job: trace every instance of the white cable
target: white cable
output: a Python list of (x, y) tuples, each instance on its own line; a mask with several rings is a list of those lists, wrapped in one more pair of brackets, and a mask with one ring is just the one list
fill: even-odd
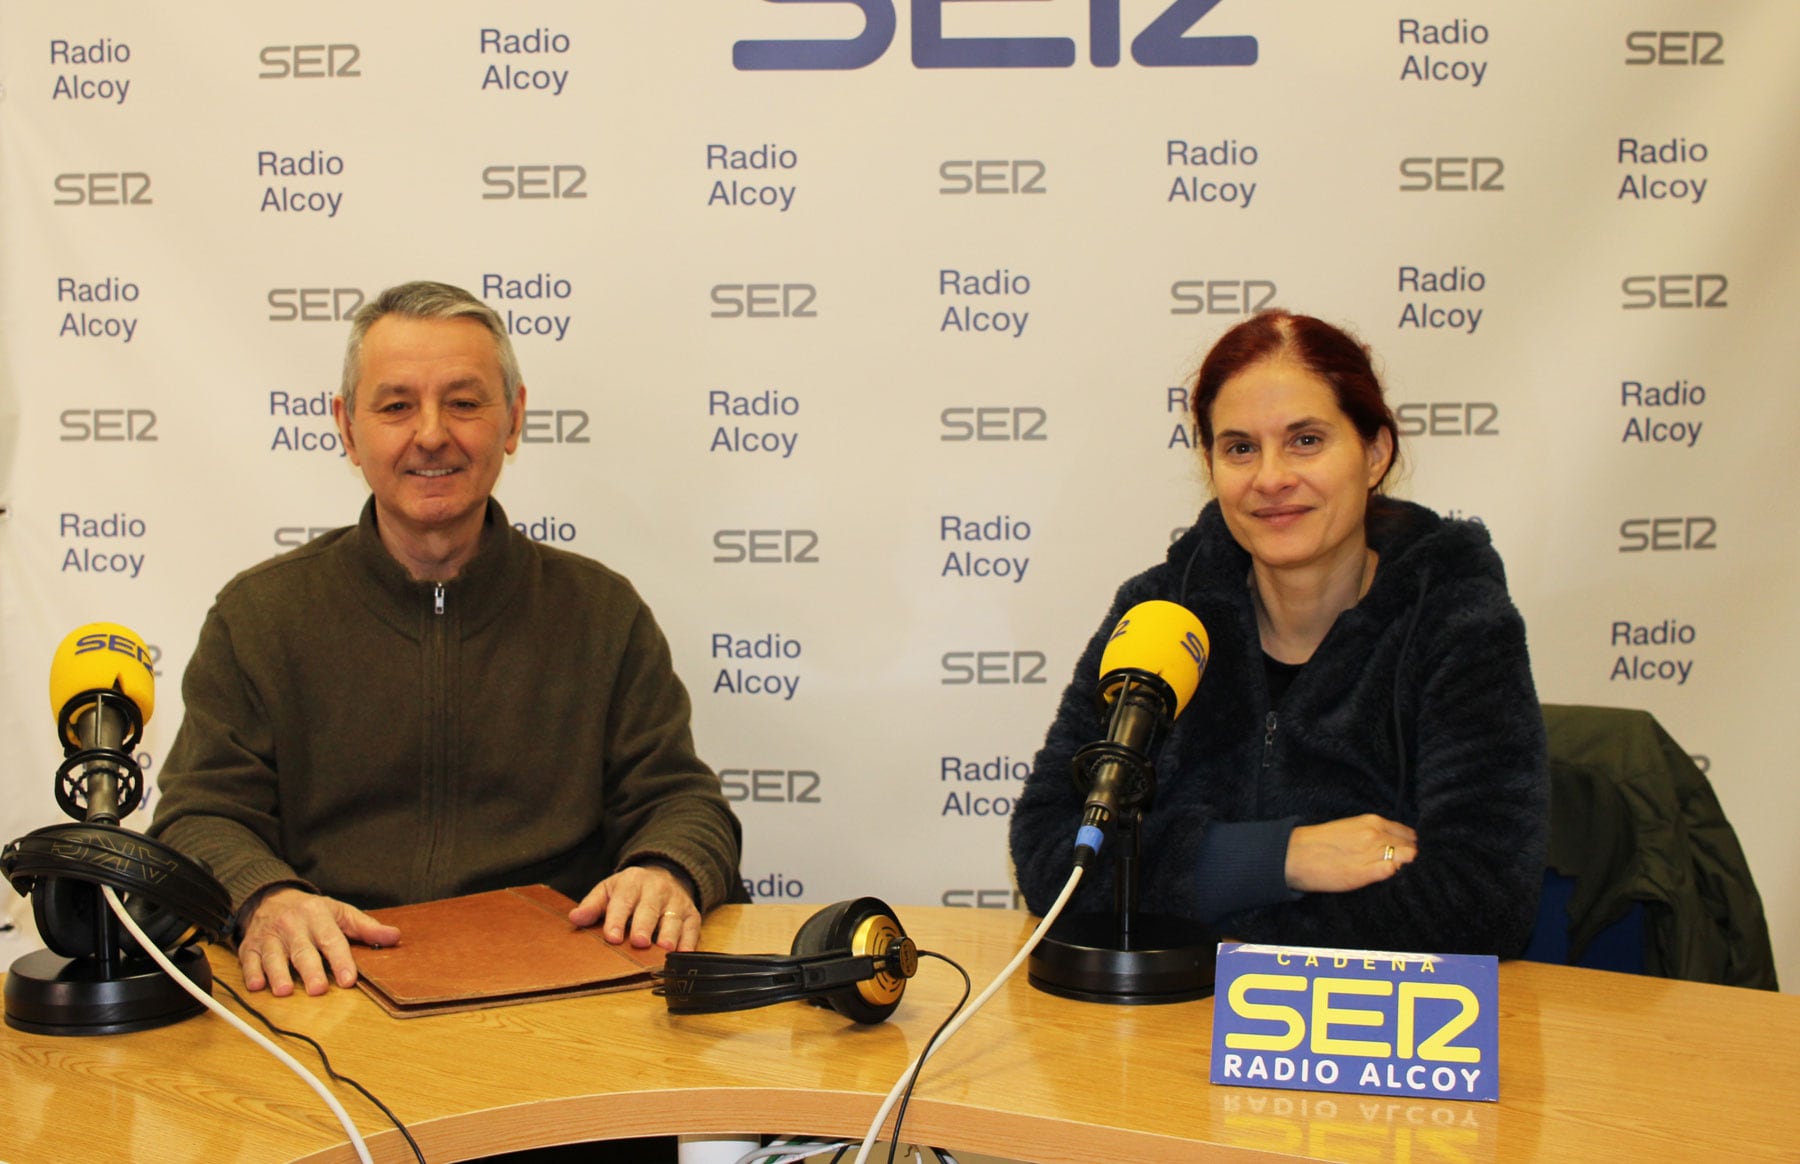
[(334, 1113), (345, 1131), (362, 1164), (374, 1164), (366, 1145), (344, 1108), (317, 1077), (285, 1051), (251, 1027), (187, 978), (147, 936), (129, 915), (110, 886), (102, 885), (101, 890), (110, 908), (144, 951), (189, 994), (278, 1059), (312, 1088)]
[(1038, 926), (1010, 962), (970, 1005), (949, 1024), (935, 1042), (903, 1071), (878, 1111), (855, 1157), (855, 1164), (864, 1164), (889, 1114), (912, 1073), (927, 1059), (942, 1049), (949, 1040), (999, 989), (1025, 960), (1060, 914), (1080, 882), (1084, 869), (1078, 865), (1073, 870), (1067, 883)]
[(793, 1164), (810, 1157), (824, 1152), (848, 1147), (848, 1141), (821, 1141), (791, 1140), (787, 1143), (760, 1146), (743, 1154), (736, 1159), (735, 1164)]

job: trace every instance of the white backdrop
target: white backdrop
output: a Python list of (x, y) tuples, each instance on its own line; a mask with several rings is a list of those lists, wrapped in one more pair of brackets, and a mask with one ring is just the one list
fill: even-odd
[(1176, 391), (1216, 335), (1260, 305), (1277, 304), (1347, 323), (1376, 348), (1409, 435), (1405, 495), (1490, 525), (1527, 621), (1542, 698), (1648, 708), (1705, 764), (1754, 865), (1787, 986), (1800, 985), (1800, 856), (1788, 842), (1800, 805), (1785, 729), (1800, 631), (1791, 596), (1800, 520), (1781, 493), (1795, 429), (1796, 303), (1800, 6), (1762, 3), (1174, 3), (1164, 0), (482, 3), (147, 6), (94, 0), (77, 6), (9, 5), (0, 27), (0, 837), (58, 820), (44, 679), (55, 642), (83, 621), (122, 620), (157, 647), (162, 682), (143, 757), (152, 775), (180, 720), (179, 678), (212, 595), (235, 571), (354, 517), (365, 489), (336, 449), (328, 414), (348, 312), (379, 287), (421, 276), (467, 285), (513, 319), (533, 412), (498, 494), (516, 523), (624, 571), (652, 602), (692, 692), (701, 752), (724, 773), (748, 832), (744, 872), (758, 898), (1008, 906), (1005, 818), (1075, 658), (1120, 580), (1154, 561), (1205, 498)]

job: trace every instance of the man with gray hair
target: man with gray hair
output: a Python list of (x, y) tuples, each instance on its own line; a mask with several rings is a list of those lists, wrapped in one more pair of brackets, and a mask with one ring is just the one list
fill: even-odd
[(333, 413), (348, 456), (372, 489), (359, 521), (237, 575), (216, 597), (182, 681), (186, 715), (163, 768), (152, 834), (210, 866), (233, 897), (245, 984), (281, 995), (355, 984), (354, 942), (389, 945), (403, 937), (362, 910), (544, 881), (576, 900), (571, 922), (599, 926), (607, 941), (693, 950), (704, 910), (741, 895), (738, 824), (713, 773), (693, 754), (688, 702), (657, 624), (628, 582), (593, 560), (531, 541), (509, 524), (491, 492), (521, 433), (527, 391), (501, 318), (465, 290), (419, 281), (388, 289), (355, 314)]

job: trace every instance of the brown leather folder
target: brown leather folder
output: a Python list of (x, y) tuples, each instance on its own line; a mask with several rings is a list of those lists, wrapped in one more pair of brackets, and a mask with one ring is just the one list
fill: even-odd
[(401, 943), (387, 948), (357, 948), (359, 987), (394, 1017), (412, 1017), (547, 999), (647, 987), (665, 959), (663, 949), (637, 950), (607, 943), (597, 928), (577, 928), (566, 919), (575, 902), (548, 886), (534, 885), (370, 911), (371, 916), (401, 929)]

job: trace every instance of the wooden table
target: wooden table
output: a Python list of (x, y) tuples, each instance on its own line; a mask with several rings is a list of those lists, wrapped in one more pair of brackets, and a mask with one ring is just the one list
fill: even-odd
[[(1350, 1161), (1627, 1160), (1642, 1164), (1685, 1158), (1721, 1161), (1800, 1160), (1800, 997), (1511, 962), (1501, 967), (1501, 1102), (1481, 1104), (1209, 1086), (1210, 1001), (1134, 1008), (1085, 1004), (1042, 994), (1018, 976), (929, 1063), (906, 1118), (906, 1139), (1050, 1164), (1056, 1162), (1328, 1159)], [(411, 1128), (432, 1164), (534, 1145), (675, 1132), (787, 1132), (861, 1136), (886, 1090), (944, 1017), (961, 988), (953, 970), (927, 959), (890, 1022), (860, 1029), (828, 1010), (797, 1003), (733, 1014), (673, 1017), (648, 991), (592, 997), (393, 1021), (355, 990), (318, 998), (253, 996), (274, 1021), (319, 1038), (338, 1067), (379, 1094)], [(0, 1162), (58, 1164), (80, 1161), (354, 1161), (333, 1116), (299, 1080), (216, 1018), (206, 1016), (158, 1030), (111, 1037), (51, 1038), (0, 1027)], [(1030, 931), (1030, 919), (1016, 912), (914, 907), (897, 911), (918, 944), (962, 961), (981, 990)], [(812, 906), (727, 906), (707, 921), (706, 948), (783, 953)], [(411, 1160), (397, 1133), (359, 1095), (338, 1089), (379, 1162)], [(212, 951), (220, 978), (240, 984), (234, 957)], [(293, 1044), (289, 1050), (317, 1071), (311, 1051)]]

